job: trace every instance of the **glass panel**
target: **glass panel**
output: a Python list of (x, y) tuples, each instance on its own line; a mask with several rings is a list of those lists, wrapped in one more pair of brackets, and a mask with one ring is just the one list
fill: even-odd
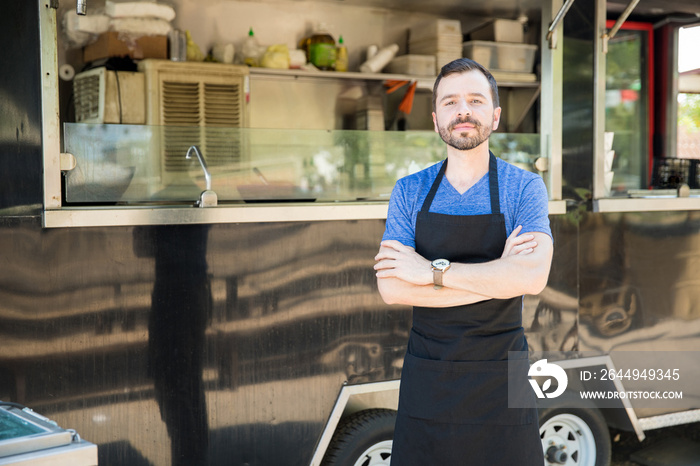
[[(700, 25), (687, 26), (679, 29), (678, 58), (679, 85), (677, 124), (677, 146), (676, 157), (683, 159), (700, 159), (700, 57), (697, 52), (697, 45), (700, 41)], [(700, 180), (696, 178), (688, 181), (692, 188), (700, 186)], [(696, 177), (700, 177), (700, 173), (697, 172), (697, 162), (693, 162), (696, 169)]]
[(649, 125), (647, 117), (648, 99), (646, 31), (620, 30), (610, 43), (606, 60), (606, 174), (606, 188), (612, 195), (625, 193), (631, 189), (644, 189), (648, 188), (649, 152)]
[(683, 159), (700, 159), (700, 94), (678, 93), (678, 107), (677, 152), (677, 157)]
[(18, 416), (11, 414), (3, 409), (0, 409), (0, 441), (46, 432), (46, 430), (28, 422)]
[[(64, 127), (64, 151), (76, 156), (77, 167), (65, 174), (65, 199), (68, 204), (194, 203), (206, 187), (204, 173), (195, 154), (188, 160), (185, 156), (191, 144), (197, 144), (211, 174), (211, 187), (221, 203), (387, 200), (397, 179), (435, 163), (445, 157), (445, 145), (434, 131), (392, 132), (258, 129), (120, 125), (94, 125), (70, 123)], [(534, 163), (540, 153), (539, 134), (499, 134), (491, 136), (491, 147), (495, 154), (528, 170), (534, 171)]]

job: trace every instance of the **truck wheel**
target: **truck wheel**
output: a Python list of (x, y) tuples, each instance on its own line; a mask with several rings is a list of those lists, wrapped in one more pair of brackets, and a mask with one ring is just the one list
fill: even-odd
[(396, 416), (396, 411), (385, 409), (371, 409), (352, 414), (341, 422), (332, 439), (324, 458), (322, 466), (389, 466), (391, 458), (392, 441)]
[(540, 434), (545, 460), (545, 465), (610, 466), (611, 443), (609, 431), (606, 423), (599, 411), (593, 408), (588, 409), (572, 408), (553, 408), (540, 410)]

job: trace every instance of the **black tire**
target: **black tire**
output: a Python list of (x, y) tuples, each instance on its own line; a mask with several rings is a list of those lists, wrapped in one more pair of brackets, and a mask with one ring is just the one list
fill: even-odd
[(356, 466), (359, 461), (360, 466), (388, 465), (390, 460), (390, 445), (387, 452), (387, 442), (392, 441), (396, 417), (396, 411), (387, 409), (369, 409), (351, 415), (341, 421), (330, 443), (321, 465), (326, 466)]
[[(540, 431), (545, 459), (545, 465), (556, 464), (588, 466), (609, 466), (611, 459), (611, 442), (610, 433), (606, 422), (600, 411), (594, 408), (549, 408), (540, 410)], [(552, 459), (563, 452), (568, 458), (564, 463), (562, 457), (558, 458), (560, 462), (547, 461), (549, 454)], [(562, 445), (566, 445), (566, 449), (562, 450), (556, 448)]]

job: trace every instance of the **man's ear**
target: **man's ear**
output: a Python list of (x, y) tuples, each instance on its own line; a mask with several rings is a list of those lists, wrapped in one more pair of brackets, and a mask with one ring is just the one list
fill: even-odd
[(501, 111), (501, 107), (497, 107), (494, 111), (494, 119), (493, 123), (492, 128), (493, 131), (497, 130), (498, 127), (500, 122)]
[(439, 133), (439, 130), (436, 117), (436, 113), (434, 112), (432, 112), (432, 117), (434, 125), (434, 131), (438, 133)]

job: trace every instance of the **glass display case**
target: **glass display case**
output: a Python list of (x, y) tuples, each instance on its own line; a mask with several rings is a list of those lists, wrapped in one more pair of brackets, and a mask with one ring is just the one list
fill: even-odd
[[(252, 204), (282, 202), (347, 202), (387, 201), (396, 180), (444, 159), (446, 155), (445, 145), (436, 132), (416, 131), (302, 130), (126, 125), (98, 125), (70, 123), (64, 125), (64, 151), (75, 156), (76, 167), (63, 173), (66, 205), (128, 205), (193, 204), (206, 189), (215, 192), (220, 204)], [(500, 157), (527, 170), (536, 172), (535, 163), (540, 156), (540, 135), (493, 133), (490, 142), (490, 149)], [(178, 134), (179, 145), (170, 144), (173, 134)], [(202, 162), (195, 156), (197, 151), (202, 157)]]

